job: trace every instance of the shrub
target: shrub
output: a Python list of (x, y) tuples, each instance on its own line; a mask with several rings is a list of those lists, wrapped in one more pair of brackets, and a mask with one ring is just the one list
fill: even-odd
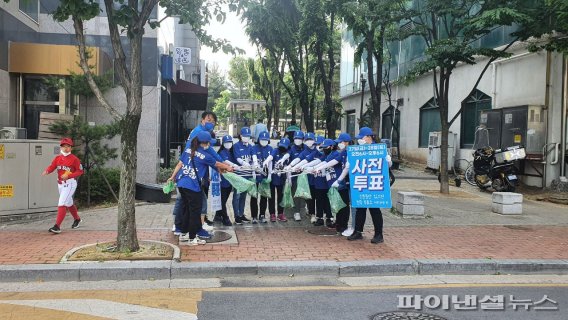
[(174, 169), (172, 168), (161, 168), (159, 169), (158, 178), (158, 183), (161, 184), (165, 183), (169, 177), (170, 177), (173, 172)]
[[(110, 184), (117, 197), (120, 187), (120, 169), (116, 168), (95, 168), (90, 171), (91, 201), (91, 205), (99, 203), (112, 202), (116, 202), (116, 201), (109, 189), (102, 175), (104, 175)], [(87, 204), (87, 189), (88, 185), (87, 178), (84, 174), (80, 180), (76, 199), (77, 198), (82, 204)]]

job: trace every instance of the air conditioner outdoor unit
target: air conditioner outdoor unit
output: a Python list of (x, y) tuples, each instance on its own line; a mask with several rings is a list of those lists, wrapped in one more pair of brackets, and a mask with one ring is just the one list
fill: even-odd
[(4, 127), (0, 129), (0, 139), (26, 139), (27, 137), (27, 132), (26, 128), (6, 127)]
[[(430, 132), (429, 135), (428, 150), (427, 167), (435, 170), (439, 170), (441, 162), (441, 140), (442, 136), (440, 131), (436, 132)], [(452, 170), (453, 168), (456, 150), (457, 133), (449, 132), (448, 143), (448, 170)]]

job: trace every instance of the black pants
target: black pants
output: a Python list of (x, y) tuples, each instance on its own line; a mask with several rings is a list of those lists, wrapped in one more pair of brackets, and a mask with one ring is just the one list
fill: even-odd
[(202, 227), (201, 218), (202, 200), (203, 194), (201, 190), (197, 192), (184, 188), (179, 188), (182, 198), (184, 204), (183, 208), (182, 227), (181, 229), (182, 233), (189, 233), (189, 238), (191, 239), (195, 238), (196, 234)]
[(309, 215), (314, 215), (316, 212), (316, 190), (314, 186), (310, 185), (310, 189), (311, 199), (308, 199), (306, 200), (308, 212)]
[(319, 189), (313, 188), (312, 195), (316, 209), (316, 214), (317, 218), (323, 218), (324, 213), (328, 219), (332, 218), (332, 214), (329, 199), (327, 193), (329, 189)]
[[(254, 219), (258, 218), (259, 214), (258, 202), (259, 198), (253, 198), (251, 195), (250, 200), (251, 215)], [(266, 197), (260, 196), (260, 216), (264, 216), (266, 212), (268, 200)], [(259, 185), (259, 183), (258, 182), (257, 185), (257, 189)]]
[(336, 216), (336, 231), (341, 232), (342, 232), (348, 228), (348, 224), (350, 215), (350, 208), (349, 203), (350, 205), (349, 187), (345, 189), (339, 190), (339, 193), (342, 199), (347, 206), (339, 211)]
[(369, 210), (371, 215), (374, 227), (375, 236), (383, 234), (383, 218), (381, 210), (378, 208), (356, 208), (356, 218), (355, 231), (363, 232), (363, 228), (366, 220), (366, 211)]
[(226, 204), (231, 193), (233, 188), (230, 186), (226, 188), (224, 187), (221, 188), (221, 193), (222, 209), (217, 211), (216, 212), (216, 216), (220, 216), (224, 219), (228, 219), (229, 217), (228, 216)]
[(270, 214), (275, 214), (276, 212), (276, 201), (278, 201), (278, 213), (279, 215), (284, 213), (284, 208), (280, 206), (280, 202), (282, 201), (283, 195), (283, 186), (276, 186), (271, 184), (271, 199), (269, 199), (269, 210)]

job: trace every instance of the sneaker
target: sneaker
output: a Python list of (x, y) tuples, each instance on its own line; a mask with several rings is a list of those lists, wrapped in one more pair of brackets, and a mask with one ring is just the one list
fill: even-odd
[(228, 218), (223, 218), (222, 223), (225, 226), (231, 226), (233, 225), (230, 219), (227, 217)]
[(202, 229), (197, 232), (197, 236), (202, 239), (211, 239), (212, 237), (212, 235), (210, 233), (203, 229)]
[(324, 224), (324, 223), (323, 219), (319, 218), (317, 218), (315, 223), (313, 224), (316, 226), (323, 226)]
[(176, 225), (174, 224), (172, 228), (172, 232), (175, 232), (176, 230)]
[(298, 212), (297, 211), (294, 215), (294, 220), (297, 221), (301, 221), (301, 214)]
[(219, 215), (215, 215), (214, 220), (213, 218), (213, 222), (218, 222), (222, 223), (223, 221), (223, 217)]
[(375, 235), (371, 241), (371, 243), (376, 244), (383, 243), (384, 241), (382, 234), (378, 234), (380, 235)]
[(248, 223), (252, 221), (244, 216), (243, 217), (242, 215), (241, 220), (243, 223)]
[(278, 215), (278, 216), (277, 220), (283, 222), (287, 222), (287, 218), (286, 218), (285, 214), (282, 214)]
[(359, 240), (363, 239), (362, 233), (357, 231), (354, 231), (352, 235), (346, 238), (351, 241), (354, 240)]
[(181, 242), (185, 242), (189, 240), (189, 235), (188, 233), (184, 233), (179, 236), (179, 241)]
[(274, 214), (270, 214), (270, 221), (272, 222), (276, 222), (277, 218), (276, 220), (276, 215)]
[(78, 219), (74, 220), (74, 221), (71, 227), (73, 229), (74, 229), (78, 228), (82, 220), (81, 219)]
[(326, 218), (326, 227), (335, 229), (336, 225), (335, 224), (332, 220), (328, 218), (327, 220)]
[(180, 236), (182, 233), (180, 229), (176, 229), (174, 232), (175, 237), (176, 236)]
[(205, 245), (206, 243), (206, 241), (198, 238), (199, 237), (194, 237), (196, 238), (190, 239), (188, 237), (188, 245), (194, 246), (197, 245)]
[(210, 226), (212, 226), (214, 223), (207, 218), (209, 217), (205, 217), (204, 222), (206, 224)]
[(209, 225), (206, 223), (204, 223), (202, 227), (204, 230), (210, 232), (214, 230), (215, 228), (213, 226)]
[(48, 230), (49, 232), (57, 234), (61, 233), (61, 232), (60, 228), (56, 225), (55, 225)]
[(260, 215), (259, 218), (259, 222), (262, 223), (267, 223), (267, 221), (265, 217), (265, 215)]
[(238, 225), (242, 225), (243, 223), (242, 218), (240, 217), (235, 217), (235, 224)]
[(258, 222), (259, 221), (255, 218), (252, 219), (252, 224), (257, 224)]
[(343, 230), (342, 236), (348, 237), (352, 235), (354, 231), (354, 229), (353, 228), (350, 228), (346, 229), (344, 232)]
[(313, 225), (317, 220), (317, 219), (315, 215), (311, 215), (310, 223), (311, 222)]

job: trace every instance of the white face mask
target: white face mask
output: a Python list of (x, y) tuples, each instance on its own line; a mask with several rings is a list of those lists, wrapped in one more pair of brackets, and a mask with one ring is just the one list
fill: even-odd
[(322, 151), (322, 147), (321, 146), (317, 146), (316, 149), (321, 152)]
[(303, 142), (303, 140), (301, 139), (294, 139), (294, 144), (297, 146), (301, 146)]
[(304, 143), (307, 147), (311, 148), (314, 144), (314, 141), (312, 140), (307, 140), (309, 141), (305, 141)]
[(206, 145), (202, 145), (202, 147), (205, 151), (206, 150), (211, 146), (208, 144)]
[(233, 143), (231, 142), (227, 142), (223, 144), (224, 148), (226, 149), (230, 149), (233, 145)]
[(345, 144), (343, 143), (339, 143), (338, 146), (339, 149), (341, 150), (345, 149)]
[(366, 144), (366, 140), (364, 139), (358, 139), (358, 143), (359, 145), (363, 145)]
[(241, 141), (244, 143), (248, 143), (250, 141), (250, 137), (241, 137)]
[(65, 153), (67, 152), (60, 151), (60, 152), (63, 156), (67, 156), (71, 154), (71, 152)]
[(261, 140), (259, 141), (260, 145), (264, 147), (268, 145), (268, 141), (265, 140)]

